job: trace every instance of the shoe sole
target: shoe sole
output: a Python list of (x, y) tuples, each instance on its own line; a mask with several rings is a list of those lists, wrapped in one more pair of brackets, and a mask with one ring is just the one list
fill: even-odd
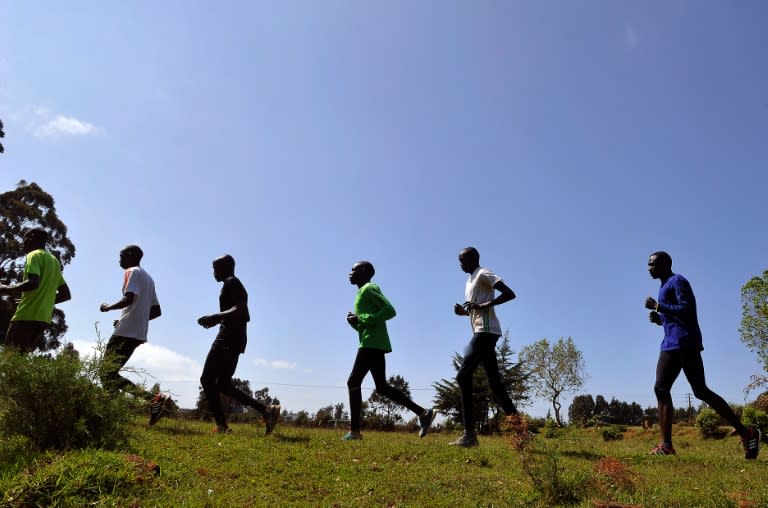
[(432, 424), (438, 414), (438, 411), (433, 410), (432, 413), (431, 417), (426, 427), (420, 429), (419, 437), (422, 438), (426, 436), (429, 432), (431, 429)]
[(154, 414), (150, 413), (150, 418), (149, 425), (152, 426), (155, 424), (164, 416), (166, 405), (170, 397), (165, 396), (167, 397), (163, 397), (162, 402), (160, 402), (160, 407), (157, 413), (156, 419)]
[(762, 438), (762, 431), (759, 429), (755, 429), (757, 433), (757, 444), (755, 449), (754, 456), (750, 456), (748, 451), (745, 457), (748, 460), (755, 460), (759, 456), (760, 450), (760, 446)]
[(270, 435), (274, 430), (277, 424), (280, 415), (281, 409), (281, 405), (270, 405), (268, 408), (269, 419), (272, 421), (272, 425), (270, 426), (265, 423), (266, 428), (265, 431), (265, 435)]

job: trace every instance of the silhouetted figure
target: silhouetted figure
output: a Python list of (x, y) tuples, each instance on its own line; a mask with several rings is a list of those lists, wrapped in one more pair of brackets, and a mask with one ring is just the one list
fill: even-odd
[(649, 453), (656, 455), (671, 455), (676, 453), (672, 443), (672, 423), (674, 410), (670, 390), (682, 369), (695, 396), (709, 405), (738, 432), (741, 437), (746, 459), (754, 459), (758, 456), (761, 435), (759, 430), (745, 428), (725, 400), (706, 386), (704, 369), (701, 354), (703, 349), (702, 336), (698, 322), (695, 296), (689, 283), (683, 276), (673, 273), (671, 255), (659, 250), (649, 256), (648, 269), (651, 277), (660, 280), (661, 284), (658, 295), (658, 302), (651, 297), (645, 299), (645, 308), (650, 309), (649, 320), (665, 329), (657, 366), (654, 390), (657, 398), (659, 423), (662, 442)]
[(222, 408), (220, 394), (224, 394), (241, 403), (257, 410), (263, 414), (267, 435), (272, 432), (279, 418), (280, 408), (279, 404), (265, 405), (233, 386), (232, 378), (236, 369), (240, 354), (244, 353), (247, 341), (246, 325), (250, 319), (247, 303), (248, 295), (240, 280), (234, 275), (235, 261), (231, 255), (224, 255), (213, 260), (213, 274), (216, 281), (224, 283), (219, 298), (220, 312), (200, 317), (197, 322), (206, 329), (220, 324), (218, 333), (206, 358), (200, 380), (208, 402), (209, 409), (215, 418), (216, 426), (212, 432), (229, 433), (227, 421)]
[(369, 371), (372, 375), (377, 392), (412, 411), (419, 418), (420, 430), (419, 437), (425, 437), (437, 413), (434, 409), (425, 409), (415, 403), (403, 393), (386, 382), (385, 354), (392, 351), (386, 325), (386, 321), (394, 317), (396, 313), (394, 308), (382, 293), (378, 285), (370, 281), (375, 273), (373, 265), (366, 260), (354, 264), (349, 275), (349, 282), (359, 288), (355, 298), (354, 311), (347, 314), (347, 322), (358, 332), (359, 346), (353, 368), (347, 382), (350, 401), (350, 431), (342, 439), (347, 440), (361, 439), (360, 423), (362, 399), (361, 388), (362, 381)]
[(4, 342), (7, 347), (12, 347), (24, 353), (29, 353), (43, 344), (43, 337), (51, 322), (54, 305), (71, 299), (71, 293), (63, 277), (60, 262), (44, 248), (48, 240), (48, 233), (39, 227), (27, 230), (23, 236), (23, 244), (26, 255), (23, 281), (17, 284), (0, 285), (0, 295), (22, 293), (4, 338)]
[(123, 390), (151, 402), (150, 407), (150, 425), (154, 425), (163, 415), (168, 398), (164, 393), (152, 394), (118, 373), (129, 360), (137, 347), (147, 342), (148, 321), (161, 316), (161, 308), (157, 298), (153, 279), (140, 265), (143, 255), (142, 249), (136, 245), (128, 245), (119, 252), (119, 266), (124, 269), (121, 299), (112, 304), (104, 303), (100, 305), (100, 312), (108, 312), (114, 310), (121, 310), (120, 318), (114, 321), (114, 330), (107, 344), (104, 354), (105, 360), (101, 377), (102, 386), (111, 390)]
[[(495, 312), (494, 307), (514, 299), (516, 294), (497, 275), (487, 268), (480, 267), (478, 251), (472, 246), (462, 250), (459, 255), (460, 268), (469, 275), (465, 287), (465, 302), (454, 306), (455, 315), (469, 316), (473, 331), (473, 335), (465, 351), (463, 361), (456, 378), (461, 390), (464, 433), (456, 440), (449, 444), (454, 446), (471, 447), (478, 446), (472, 402), (472, 376), (477, 367), (482, 364), (484, 368), (493, 394), (507, 415), (517, 415), (517, 410), (501, 380), (498, 367), (495, 346), (502, 334), (500, 324)], [(496, 290), (500, 293), (497, 297)]]

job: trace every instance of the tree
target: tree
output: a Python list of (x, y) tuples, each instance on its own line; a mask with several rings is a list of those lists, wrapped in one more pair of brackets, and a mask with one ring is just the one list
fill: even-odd
[[(0, 194), (0, 245), (4, 246), (0, 252), (0, 283), (7, 284), (21, 281), (23, 277), (24, 259), (26, 255), (23, 248), (23, 234), (28, 228), (37, 227), (44, 229), (49, 235), (47, 248), (60, 262), (63, 267), (71, 262), (75, 255), (75, 247), (67, 235), (67, 227), (56, 214), (54, 198), (35, 183), (28, 183), (22, 179), (17, 185), (15, 190)], [(56, 348), (60, 345), (60, 341), (67, 329), (64, 313), (59, 309), (54, 309), (51, 325), (46, 332), (41, 350), (45, 351)], [(0, 307), (0, 329), (6, 330), (11, 317), (15, 311), (16, 303), (10, 300), (2, 300)]]
[(600, 421), (608, 420), (610, 410), (609, 408), (609, 404), (606, 400), (603, 395), (598, 394), (595, 399), (595, 405), (592, 416), (596, 418)]
[[(371, 409), (373, 413), (383, 412), (382, 416), (385, 423), (394, 423), (403, 419), (400, 414), (400, 410), (405, 407), (380, 394), (374, 390), (368, 400)], [(393, 375), (387, 380), (388, 384), (402, 392), (406, 397), (410, 398), (411, 394), (409, 388), (409, 384), (401, 375)]]
[[(521, 363), (512, 361), (514, 353), (509, 344), (509, 334), (507, 330), (496, 348), (497, 358), (501, 380), (511, 398), (516, 405), (524, 405), (529, 399), (528, 394), (528, 375), (523, 372)], [(485, 430), (497, 430), (503, 410), (497, 403), (491, 392), (486, 374), (483, 368), (477, 368), (473, 374), (473, 406), (477, 421), (476, 425)], [(443, 379), (433, 384), (436, 391), (434, 406), (456, 423), (461, 423), (463, 418), (460, 388), (455, 379)], [(455, 352), (452, 358), (452, 366), (458, 373), (463, 361), (463, 357)]]
[(534, 385), (534, 393), (550, 400), (555, 413), (555, 420), (558, 425), (562, 425), (560, 413), (561, 405), (560, 399), (563, 394), (578, 390), (584, 383), (586, 377), (585, 366), (582, 353), (576, 347), (571, 336), (564, 340), (561, 336), (557, 343), (552, 344), (545, 338), (533, 344), (525, 346), (521, 351), (519, 357), (521, 362), (531, 369), (531, 375)]
[[(760, 276), (756, 276), (749, 280), (741, 289), (742, 307), (742, 318), (739, 330), (742, 342), (752, 351), (757, 354), (764, 366), (764, 370), (768, 371), (768, 269)], [(752, 377), (752, 382), (747, 389), (756, 388), (768, 384), (768, 378), (762, 374)]]
[[(0, 138), (4, 138), (5, 137), (4, 126), (2, 120), (0, 120)], [(4, 147), (2, 143), (0, 143), (0, 153), (4, 153)]]
[(591, 394), (586, 395), (579, 395), (574, 398), (568, 410), (568, 414), (569, 422), (573, 424), (584, 425), (591, 419), (594, 413), (595, 402)]
[(327, 405), (317, 410), (313, 418), (314, 423), (318, 426), (327, 427), (333, 419), (333, 415), (334, 409), (333, 405)]

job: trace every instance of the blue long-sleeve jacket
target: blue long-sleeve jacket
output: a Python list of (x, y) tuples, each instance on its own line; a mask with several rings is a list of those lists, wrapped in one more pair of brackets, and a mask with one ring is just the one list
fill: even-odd
[(698, 322), (695, 296), (689, 283), (682, 275), (674, 274), (662, 282), (658, 296), (658, 311), (661, 316), (664, 333), (664, 338), (661, 344), (661, 351), (667, 351), (681, 349), (703, 350), (701, 331)]

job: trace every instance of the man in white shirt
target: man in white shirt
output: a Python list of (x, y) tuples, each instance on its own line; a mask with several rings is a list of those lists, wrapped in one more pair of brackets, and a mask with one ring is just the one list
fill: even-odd
[(156, 294), (153, 278), (139, 266), (144, 253), (138, 245), (129, 245), (120, 251), (119, 264), (125, 270), (122, 288), (122, 298), (113, 304), (101, 303), (100, 312), (122, 309), (120, 319), (114, 322), (115, 328), (104, 353), (106, 359), (105, 370), (101, 377), (102, 384), (105, 388), (113, 390), (123, 390), (152, 402), (150, 409), (150, 425), (156, 423), (162, 415), (168, 397), (162, 393), (154, 395), (119, 374), (120, 369), (127, 363), (136, 348), (147, 341), (148, 321), (160, 316), (161, 310)]
[[(463, 362), (456, 378), (461, 391), (464, 432), (456, 441), (449, 443), (454, 446), (471, 447), (479, 445), (476, 435), (472, 403), (472, 374), (481, 363), (484, 367), (492, 392), (507, 415), (516, 415), (517, 411), (502, 382), (499, 373), (495, 347), (497, 341), (502, 334), (500, 325), (493, 307), (516, 298), (514, 292), (504, 284), (503, 280), (487, 268), (479, 267), (479, 253), (473, 246), (460, 251), (459, 258), (462, 271), (469, 274), (465, 288), (465, 304), (455, 304), (454, 309), (455, 315), (468, 316), (474, 333), (465, 351)], [(497, 297), (496, 290), (500, 293)]]

